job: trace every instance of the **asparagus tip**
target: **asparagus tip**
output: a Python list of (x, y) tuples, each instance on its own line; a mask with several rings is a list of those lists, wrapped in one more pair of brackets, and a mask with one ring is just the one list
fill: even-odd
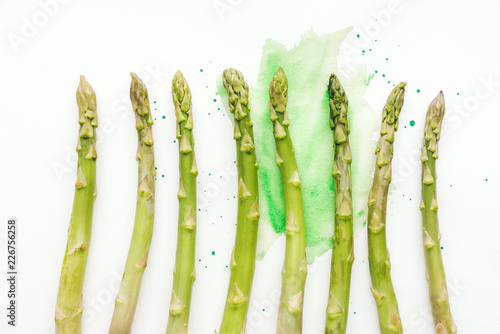
[(134, 111), (139, 113), (139, 115), (145, 115), (149, 113), (149, 104), (147, 88), (140, 78), (133, 72), (130, 73), (132, 79), (130, 89), (130, 96)]
[(96, 109), (96, 95), (92, 87), (88, 82), (83, 75), (80, 75), (80, 80), (79, 85), (77, 89), (77, 102), (79, 110), (84, 111), (88, 109), (95, 111)]
[(275, 106), (275, 110), (279, 112), (284, 112), (287, 104), (288, 94), (288, 85), (287, 78), (282, 68), (280, 67), (277, 72), (274, 76), (271, 82), (269, 90), (270, 99), (271, 105)]

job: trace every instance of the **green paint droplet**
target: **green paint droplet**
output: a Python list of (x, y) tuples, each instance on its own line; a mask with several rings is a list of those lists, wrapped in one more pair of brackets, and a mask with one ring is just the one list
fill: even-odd
[(213, 99), (213, 102), (216, 102), (217, 100), (218, 99)]
[(356, 315), (356, 312), (353, 313)]
[(201, 262), (201, 259), (199, 259), (199, 262)]
[(217, 92), (215, 92), (215, 95), (219, 95), (219, 93)]
[(386, 58), (386, 61), (388, 61), (388, 58)]
[(362, 50), (362, 53), (365, 53), (365, 50)]
[(156, 101), (153, 102), (156, 103)]
[(166, 118), (165, 114), (163, 117), (162, 115), (162, 119), (166, 119)]
[(419, 93), (422, 91), (419, 89), (417, 89), (416, 92)]
[(164, 174), (162, 174), (162, 178), (164, 178)]
[(214, 251), (211, 252), (213, 257), (215, 255), (215, 251)]
[(459, 92), (457, 92), (457, 95), (459, 95)]
[(200, 72), (203, 72), (203, 69), (200, 69)]
[(358, 34), (356, 35), (359, 40), (360, 36), (360, 35)]
[(444, 249), (444, 247), (441, 247), (441, 249)]
[(488, 179), (485, 179), (485, 181), (488, 181)]
[(376, 71), (375, 69), (375, 73), (378, 73), (377, 69)]
[(382, 73), (382, 77), (385, 77), (387, 75), (383, 74)]
[(157, 170), (157, 167), (155, 167), (155, 170)]
[(265, 312), (265, 309), (262, 309), (263, 312)]
[(411, 124), (409, 125), (413, 127), (415, 125), (415, 121), (413, 120), (411, 120), (409, 124)]

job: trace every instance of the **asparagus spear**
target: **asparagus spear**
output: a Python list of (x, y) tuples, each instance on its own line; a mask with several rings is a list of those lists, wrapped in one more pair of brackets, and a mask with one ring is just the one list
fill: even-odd
[(173, 272), (174, 276), (173, 288), (169, 313), (170, 313), (166, 333), (170, 334), (187, 333), (192, 288), (196, 277), (195, 272), (196, 213), (196, 177), (198, 173), (194, 152), (193, 121), (191, 98), (191, 93), (186, 81), (181, 72), (177, 70), (172, 83), (172, 93), (177, 121), (176, 126), (176, 135), (179, 141), (179, 170), (180, 176), (178, 196), (179, 208), (177, 246), (175, 267)]
[(369, 194), (368, 205), (368, 243), (370, 275), (372, 284), (371, 291), (377, 305), (380, 330), (382, 334), (389, 333), (403, 333), (397, 302), (390, 274), (391, 267), (389, 253), (387, 248), (385, 227), (386, 219), (387, 196), (392, 174), (392, 164), (394, 135), (398, 128), (398, 118), (403, 104), (406, 83), (402, 82), (395, 87), (391, 93), (383, 110), (380, 138), (375, 152), (377, 156), (373, 184)]
[(438, 158), (438, 144), (440, 137), (442, 123), (445, 112), (445, 104), (442, 90), (438, 95), (429, 105), (426, 117), (421, 159), (422, 163), (422, 200), (420, 206), (422, 215), (424, 252), (426, 264), (429, 294), (436, 333), (445, 333), (449, 334), (456, 333), (457, 331), (450, 309), (445, 275), (441, 253), (440, 241), (441, 237), (439, 230), (438, 217), (437, 211), (438, 207), (436, 195), (436, 161)]
[(138, 162), (138, 184), (136, 214), (132, 238), (123, 276), (120, 288), (115, 301), (115, 308), (109, 332), (111, 334), (117, 334), (130, 333), (143, 275), (147, 262), (153, 230), (155, 200), (155, 176), (153, 142), (152, 128), (153, 120), (150, 110), (150, 106), (146, 87), (136, 74), (131, 73), (132, 80), (130, 90), (130, 96), (135, 116), (138, 135), (138, 146), (136, 158)]
[(236, 70), (231, 68), (225, 70), (223, 74), (223, 83), (228, 93), (230, 109), (234, 116), (234, 138), (236, 142), (236, 152), (239, 183), (238, 190), (238, 200), (237, 227), (235, 242), (230, 264), (231, 273), (225, 308), (219, 334), (237, 334), (244, 333), (246, 315), (248, 310), (254, 272), (259, 218), (258, 193), (257, 163), (254, 145), (253, 126), (250, 116), (250, 108), (248, 99), (249, 89), (242, 74)]
[(354, 259), (353, 236), (352, 193), (351, 165), (352, 159), (349, 143), (349, 137), (350, 128), (347, 116), (348, 108), (348, 101), (344, 90), (337, 77), (332, 73), (329, 82), (328, 90), (330, 98), (330, 125), (334, 133), (334, 150), (335, 154), (333, 172), (335, 183), (335, 229), (333, 243), (329, 299), (328, 301), (325, 333), (329, 334), (346, 332), (349, 302), (351, 271)]
[(75, 195), (68, 234), (67, 244), (64, 258), (61, 273), (55, 313), (56, 333), (81, 334), (82, 300), (82, 292), (89, 246), (91, 235), (93, 211), (95, 198), (97, 194), (96, 187), (96, 164), (97, 154), (95, 145), (96, 129), (98, 124), (96, 108), (96, 94), (85, 78), (81, 76), (76, 96), (79, 112), (79, 121), (80, 127), (77, 147), (78, 157), (78, 165)]
[(273, 130), (275, 138), (277, 152), (276, 157), (281, 174), (284, 193), (286, 221), (286, 249), (284, 265), (282, 272), (282, 287), (277, 326), (277, 333), (293, 334), (302, 332), (302, 317), (304, 290), (307, 273), (307, 262), (305, 248), (305, 228), (300, 177), (294, 155), (294, 150), (288, 127), (290, 123), (286, 108), (288, 97), (288, 83), (284, 71), (280, 67), (272, 80), (269, 91), (270, 99), (269, 107), (272, 120), (274, 124)]

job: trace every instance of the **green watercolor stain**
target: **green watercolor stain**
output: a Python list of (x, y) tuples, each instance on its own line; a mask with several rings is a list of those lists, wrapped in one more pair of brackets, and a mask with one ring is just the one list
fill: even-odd
[(413, 120), (411, 120), (409, 124), (411, 124), (409, 125), (413, 127), (415, 125), (415, 121)]
[(416, 92), (419, 93), (422, 91), (419, 89), (417, 89)]
[[(306, 33), (299, 44), (289, 50), (283, 45), (268, 38), (263, 48), (257, 83), (251, 87), (249, 98), (254, 129), (256, 152), (258, 160), (260, 224), (257, 256), (262, 259), (277, 237), (285, 231), (285, 218), (284, 201), (281, 176), (275, 160), (276, 150), (269, 110), (269, 85), (278, 68), (282, 67), (288, 78), (289, 92), (287, 109), (291, 122), (289, 130), (294, 144), (297, 163), (301, 177), (305, 219), (306, 223), (306, 250), (309, 263), (332, 247), (332, 238), (334, 226), (334, 183), (331, 173), (333, 162), (333, 134), (329, 125), (329, 101), (326, 89), (330, 73), (337, 73), (349, 98), (349, 111), (348, 115), (351, 126), (350, 142), (353, 159), (351, 168), (353, 188), (354, 232), (358, 235), (366, 224), (366, 200), (372, 181), (371, 174), (375, 160), (374, 150), (376, 143), (372, 138), (373, 132), (378, 131), (379, 125), (374, 113), (364, 97), (369, 80), (365, 64), (350, 64), (352, 68), (342, 68), (342, 72), (338, 71), (337, 60), (340, 46), (352, 29), (352, 27), (338, 32), (319, 36), (312, 31)], [(227, 102), (227, 93), (222, 84), (221, 76), (217, 75), (217, 89), (222, 103), (231, 121), (233, 121)]]
[(367, 86), (368, 86), (373, 78), (374, 78), (375, 74), (371, 74), (367, 76), (364, 84)]

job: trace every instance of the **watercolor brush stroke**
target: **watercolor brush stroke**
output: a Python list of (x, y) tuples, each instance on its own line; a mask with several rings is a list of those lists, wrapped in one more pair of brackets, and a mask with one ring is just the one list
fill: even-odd
[[(257, 84), (251, 89), (250, 100), (254, 116), (256, 153), (259, 164), (258, 174), (259, 178), (260, 220), (258, 248), (258, 258), (262, 259), (275, 240), (285, 231), (285, 216), (284, 201), (279, 168), (276, 166), (275, 145), (272, 133), (272, 125), (269, 121), (269, 84), (280, 66), (286, 69), (290, 92), (300, 97), (289, 101), (287, 109), (294, 122), (289, 128), (294, 140), (296, 158), (301, 174), (306, 230), (306, 248), (308, 264), (331, 248), (334, 225), (334, 182), (331, 176), (333, 161), (333, 139), (328, 120), (329, 116), (329, 100), (326, 83), (331, 73), (336, 72), (350, 96), (349, 113), (349, 121), (352, 126), (350, 141), (353, 159), (352, 167), (354, 234), (359, 234), (366, 224), (367, 214), (366, 201), (371, 183), (371, 174), (374, 160), (371, 154), (376, 144), (371, 138), (379, 126), (374, 112), (364, 98), (368, 83), (366, 66), (362, 64), (351, 64), (350, 69), (337, 67), (337, 58), (341, 44), (352, 31), (352, 27), (340, 31), (319, 36), (313, 30), (304, 34), (299, 44), (290, 49), (279, 43), (269, 39), (264, 43)], [(227, 100), (227, 95), (221, 81), (217, 80), (218, 94), (223, 101)], [(224, 104), (228, 114), (230, 114), (228, 105)]]

